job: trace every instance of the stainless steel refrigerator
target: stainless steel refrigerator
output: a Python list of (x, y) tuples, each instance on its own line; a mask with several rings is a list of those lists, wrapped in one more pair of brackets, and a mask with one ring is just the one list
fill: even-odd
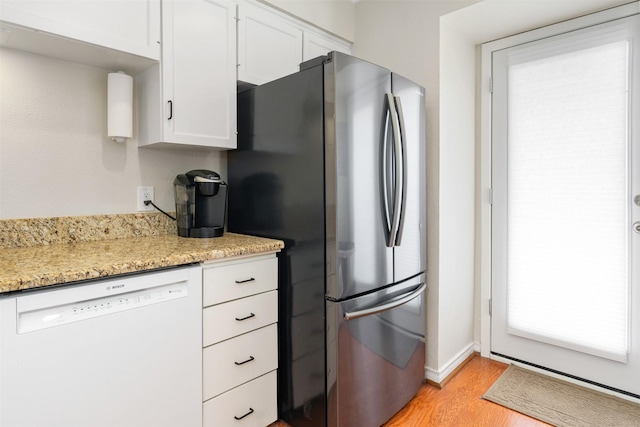
[(228, 231), (282, 239), (286, 247), (279, 255), (279, 353), (278, 394), (279, 416), (294, 426), (369, 427), (382, 425), (416, 394), (424, 379), (425, 359), (425, 288), (426, 245), (424, 88), (379, 66), (341, 53), (334, 52), (302, 64), (298, 73), (238, 93), (238, 149), (228, 153)]

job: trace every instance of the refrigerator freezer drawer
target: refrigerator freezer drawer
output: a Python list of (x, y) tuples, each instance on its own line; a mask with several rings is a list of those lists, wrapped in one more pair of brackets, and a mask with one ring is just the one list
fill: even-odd
[[(425, 358), (425, 299), (423, 283), (412, 283), (386, 289), (379, 293), (342, 302), (327, 302), (328, 330), (334, 332), (327, 336), (327, 360), (328, 380), (327, 385), (328, 427), (364, 427), (383, 424), (407, 403), (416, 393), (424, 380)], [(368, 315), (356, 316), (346, 321), (345, 313), (361, 313), (372, 312)], [(377, 310), (385, 306), (384, 312)]]

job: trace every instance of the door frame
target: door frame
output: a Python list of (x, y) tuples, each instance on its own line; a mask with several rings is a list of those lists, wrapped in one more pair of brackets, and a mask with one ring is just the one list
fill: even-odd
[[(478, 160), (479, 168), (477, 176), (477, 210), (478, 220), (477, 267), (476, 278), (479, 282), (480, 351), (482, 356), (510, 363), (513, 361), (491, 355), (491, 327), (490, 302), (491, 298), (492, 230), (491, 224), (492, 206), (492, 184), (491, 180), (492, 170), (492, 96), (491, 91), (492, 55), (494, 51), (594, 25), (639, 14), (638, 1), (554, 24), (480, 45), (480, 69), (478, 85), (479, 99), (479, 133)], [(572, 380), (564, 376), (553, 375), (566, 380)], [(612, 393), (624, 398), (624, 394)], [(583, 382), (576, 382), (581, 385), (589, 386)], [(550, 372), (539, 370), (548, 374)]]

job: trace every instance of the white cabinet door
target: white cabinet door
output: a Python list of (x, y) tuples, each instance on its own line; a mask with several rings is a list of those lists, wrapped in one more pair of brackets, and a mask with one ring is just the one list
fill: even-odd
[(0, 20), (39, 31), (120, 51), (129, 53), (156, 60), (160, 60), (160, 0), (140, 0), (136, 1), (94, 0), (90, 1), (72, 0), (1, 0), (0, 5)]
[(229, 1), (199, 0), (165, 0), (162, 4), (162, 64), (138, 76), (139, 89), (142, 93), (140, 103), (140, 145), (169, 144), (176, 146), (205, 147), (224, 149), (236, 148), (236, 54), (235, 5)]
[(304, 33), (303, 54), (303, 60), (306, 61), (326, 54), (331, 51), (338, 51), (343, 53), (350, 54), (351, 50), (349, 44), (346, 42), (342, 42), (313, 32), (306, 29)]
[(259, 85), (298, 71), (302, 58), (303, 29), (277, 13), (249, 3), (243, 3), (238, 6), (238, 80)]

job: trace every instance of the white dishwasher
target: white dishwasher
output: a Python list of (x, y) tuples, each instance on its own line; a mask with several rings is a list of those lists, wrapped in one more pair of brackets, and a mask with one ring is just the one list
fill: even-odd
[(0, 426), (61, 427), (202, 426), (202, 273), (199, 265), (178, 268), (9, 295), (0, 298)]

